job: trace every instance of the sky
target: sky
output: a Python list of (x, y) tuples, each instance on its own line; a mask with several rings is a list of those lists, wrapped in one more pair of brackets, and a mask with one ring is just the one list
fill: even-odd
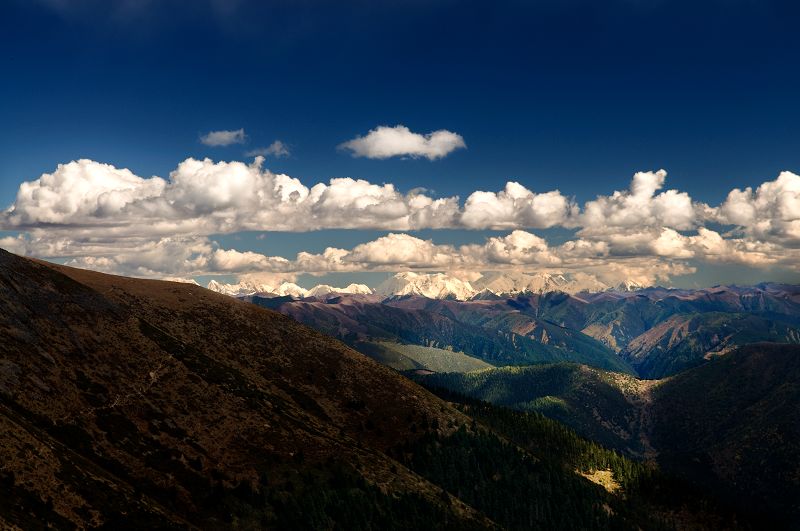
[(800, 282), (800, 41), (796, 37), (800, 8), (793, 2), (729, 0), (684, 2), (667, 0), (462, 2), (453, 0), (409, 1), (9, 0), (0, 19), (0, 121), (0, 246), (10, 251), (114, 273), (154, 278), (295, 280), (302, 285), (359, 281), (373, 284), (399, 270), (444, 271), (467, 278), (479, 271), (518, 270), (590, 275), (608, 284), (625, 280), (686, 287), (766, 281)]

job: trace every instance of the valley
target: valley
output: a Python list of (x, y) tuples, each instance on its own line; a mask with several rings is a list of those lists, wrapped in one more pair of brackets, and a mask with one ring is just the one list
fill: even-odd
[(448, 373), (417, 376), (418, 381), (433, 389), (443, 389), (494, 404), (545, 415), (573, 428), (578, 434), (640, 460), (651, 462), (704, 486), (725, 492), (742, 503), (754, 504), (768, 514), (790, 514), (793, 519), (800, 518), (800, 448), (796, 437), (800, 432), (800, 414), (796, 405), (800, 400), (800, 346), (762, 343), (739, 348), (721, 359), (663, 380), (641, 380), (584, 366), (566, 364), (490, 369), (460, 374)]

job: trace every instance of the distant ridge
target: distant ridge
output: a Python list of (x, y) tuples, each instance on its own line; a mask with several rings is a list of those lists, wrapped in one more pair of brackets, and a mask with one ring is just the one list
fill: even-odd
[(444, 273), (428, 273), (402, 272), (394, 275), (373, 289), (363, 284), (351, 284), (345, 287), (335, 287), (325, 284), (306, 289), (290, 282), (285, 282), (275, 285), (244, 279), (236, 284), (227, 284), (212, 280), (208, 283), (208, 289), (231, 296), (269, 295), (278, 296), (291, 296), (299, 299), (309, 297), (325, 297), (333, 295), (376, 295), (384, 299), (416, 296), (434, 299), (466, 300), (529, 294), (539, 294), (558, 291), (572, 294), (582, 292), (590, 293), (607, 291), (632, 292), (645, 287), (635, 280), (626, 280), (612, 287), (588, 275), (576, 276), (565, 274), (502, 272), (487, 273), (476, 280), (469, 281)]
[(323, 297), (338, 294), (372, 294), (374, 290), (363, 284), (351, 284), (343, 288), (322, 284), (309, 289), (305, 289), (294, 283), (288, 282), (283, 282), (277, 285), (256, 282), (249, 280), (243, 280), (236, 284), (224, 284), (212, 279), (207, 285), (208, 289), (222, 294), (236, 297), (255, 295), (291, 296), (296, 298), (313, 297)]

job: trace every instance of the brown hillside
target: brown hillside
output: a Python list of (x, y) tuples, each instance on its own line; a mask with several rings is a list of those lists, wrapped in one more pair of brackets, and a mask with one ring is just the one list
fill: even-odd
[(331, 461), (351, 464), (370, 483), (389, 493), (415, 492), (466, 522), (476, 513), (457, 501), (443, 501), (440, 490), (384, 455), (388, 448), (417, 438), (427, 430), (449, 431), (467, 420), (462, 415), (416, 385), (337, 342), (282, 315), (191, 285), (117, 277), (24, 259), (0, 250), (0, 477), (0, 514), (24, 527), (37, 527), (40, 515), (49, 513), (58, 527), (110, 525), (125, 519), (130, 526), (209, 527), (221, 522), (204, 502), (215, 492), (281, 482), (292, 474)]

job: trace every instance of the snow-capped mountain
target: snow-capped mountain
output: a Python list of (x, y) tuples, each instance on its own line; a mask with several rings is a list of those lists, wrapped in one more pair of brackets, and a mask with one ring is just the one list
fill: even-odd
[(613, 289), (614, 291), (629, 292), (637, 291), (646, 287), (640, 283), (634, 280), (626, 280), (616, 285)]
[(243, 279), (238, 284), (226, 284), (211, 280), (207, 286), (210, 290), (230, 296), (245, 296), (257, 294), (262, 294), (278, 296), (291, 296), (295, 298), (314, 297), (323, 297), (333, 294), (372, 294), (374, 290), (363, 284), (351, 284), (343, 288), (336, 287), (324, 284), (316, 286), (308, 290), (294, 283), (284, 282), (277, 286)]
[(215, 280), (212, 280), (208, 283), (207, 288), (212, 291), (231, 296), (246, 295), (250, 295), (259, 292), (267, 291), (272, 289), (272, 287), (265, 284), (259, 284), (243, 281), (236, 284), (229, 284), (221, 283)]
[(471, 283), (476, 290), (488, 292), (497, 295), (517, 294), (526, 292), (533, 293), (543, 293), (553, 291), (567, 291), (574, 283), (561, 274), (535, 273), (531, 274), (515, 272), (502, 273), (498, 271), (484, 275)]
[(473, 297), (477, 292), (469, 282), (441, 273), (430, 274), (409, 272), (399, 273), (388, 279), (376, 288), (375, 293), (384, 297), (397, 297), (413, 295), (436, 299), (446, 299), (467, 300)]
[(195, 280), (191, 278), (177, 277), (164, 277), (160, 279), (164, 281), (175, 282), (180, 283), (191, 284), (199, 286), (199, 285)]
[(571, 275), (565, 274), (508, 272), (488, 272), (476, 280), (469, 282), (450, 275), (439, 273), (431, 274), (407, 272), (396, 274), (376, 288), (375, 293), (384, 297), (398, 297), (412, 295), (423, 296), (428, 298), (466, 300), (488, 296), (512, 296), (522, 293), (533, 293), (540, 294), (555, 291), (560, 291), (572, 294), (581, 292), (624, 291), (634, 291), (645, 287), (634, 280), (626, 280), (613, 288), (590, 275), (582, 274)]
[(363, 284), (351, 284), (343, 288), (322, 284), (308, 290), (290, 282), (284, 282), (277, 286), (242, 279), (238, 284), (224, 284), (213, 280), (209, 282), (208, 289), (231, 296), (246, 296), (258, 293), (277, 296), (291, 296), (295, 298), (313, 297), (322, 298), (336, 294), (348, 294), (369, 295), (374, 293), (384, 298), (408, 296), (412, 295), (436, 299), (468, 300), (475, 298), (502, 296), (513, 296), (523, 293), (540, 294), (555, 291), (570, 293), (611, 291), (630, 292), (645, 287), (634, 280), (625, 280), (612, 288), (590, 275), (579, 275), (539, 273), (503, 272), (486, 273), (472, 283), (444, 273), (427, 273), (401, 272), (384, 281), (375, 290)]
[(356, 294), (369, 295), (373, 293), (373, 290), (365, 284), (357, 284), (353, 283), (343, 288), (334, 287), (326, 284), (318, 285), (308, 290), (307, 296), (312, 297), (325, 297), (332, 294)]
[(291, 296), (297, 298), (301, 298), (307, 296), (308, 290), (305, 289), (294, 283), (288, 282), (284, 282), (276, 289), (272, 293), (279, 296)]
[(300, 298), (306, 296), (309, 291), (291, 282), (283, 282), (277, 287), (267, 284), (254, 282), (247, 280), (243, 280), (236, 284), (225, 284), (212, 280), (208, 284), (207, 289), (230, 296), (244, 296), (256, 294), (267, 294), (279, 296), (291, 296)]

